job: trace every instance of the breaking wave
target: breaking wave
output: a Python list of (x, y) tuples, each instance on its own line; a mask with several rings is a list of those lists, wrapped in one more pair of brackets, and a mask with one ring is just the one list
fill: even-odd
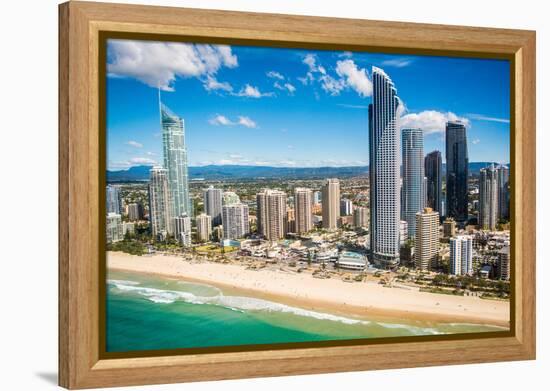
[(113, 280), (107, 282), (115, 287), (114, 288), (122, 292), (129, 292), (137, 294), (144, 297), (152, 302), (162, 304), (169, 304), (177, 301), (181, 301), (192, 304), (206, 304), (215, 305), (242, 312), (249, 311), (276, 312), (286, 313), (323, 320), (335, 321), (347, 324), (370, 324), (371, 322), (303, 309), (261, 299), (238, 296), (225, 296), (220, 292), (214, 296), (198, 296), (189, 292), (169, 290), (165, 290), (140, 286), (139, 283), (129, 281)]

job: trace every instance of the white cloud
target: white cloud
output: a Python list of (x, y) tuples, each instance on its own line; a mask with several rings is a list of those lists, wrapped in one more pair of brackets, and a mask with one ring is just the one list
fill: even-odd
[(248, 128), (256, 128), (257, 126), (256, 122), (255, 122), (250, 118), (246, 116), (239, 116), (238, 123), (238, 124), (244, 126)]
[(230, 126), (235, 124), (226, 117), (222, 115), (216, 115), (216, 116), (210, 119), (209, 122), (209, 123), (213, 125), (217, 125)]
[(372, 83), (368, 76), (366, 69), (359, 69), (356, 65), (353, 60), (347, 59), (348, 60), (338, 61), (337, 64), (336, 71), (339, 76), (345, 79), (346, 84), (358, 93), (362, 97), (367, 97), (372, 95)]
[(213, 75), (222, 67), (234, 68), (239, 64), (236, 56), (232, 54), (230, 46), (220, 45), (211, 45), (164, 42), (134, 41), (128, 40), (110, 40), (108, 48), (108, 72), (110, 76), (123, 77), (132, 77), (152, 87), (168, 91), (174, 91), (173, 84), (177, 77), (199, 77), (205, 75)]
[(477, 139), (472, 140), (472, 144), (476, 145), (480, 143), (480, 139), (476, 138)]
[(233, 88), (228, 82), (220, 82), (214, 77), (210, 75), (207, 75), (207, 77), (203, 84), (205, 89), (208, 91), (221, 90), (228, 92), (232, 92)]
[(236, 154), (231, 154), (228, 156), (232, 159), (242, 159), (243, 157), (242, 155)]
[(473, 120), (485, 121), (503, 123), (510, 123), (510, 120), (506, 118), (499, 118), (487, 116), (480, 114), (476, 114), (470, 113), (465, 115), (467, 116), (467, 117)]
[(259, 98), (273, 95), (273, 93), (264, 93), (260, 92), (259, 88), (249, 85), (251, 84), (246, 84), (236, 95), (238, 96), (254, 98)]
[(142, 148), (143, 146), (144, 145), (136, 141), (132, 140), (131, 140), (126, 143), (126, 144), (136, 148)]
[(135, 157), (130, 159), (130, 163), (134, 164), (149, 165), (153, 165), (157, 164), (156, 160), (154, 159), (149, 158), (145, 157)]
[(285, 83), (281, 85), (277, 80), (274, 84), (274, 87), (277, 89), (282, 90), (288, 92), (288, 94), (293, 95), (296, 90), (296, 89), (293, 85), (289, 83)]
[(338, 53), (338, 57), (345, 58), (351, 58), (353, 54), (351, 51), (345, 51), (343, 52), (339, 54)]
[(218, 114), (208, 121), (211, 125), (219, 126), (235, 126), (239, 125), (244, 126), (248, 128), (257, 128), (257, 123), (249, 117), (245, 116), (238, 116), (238, 119), (235, 121), (230, 120), (230, 119), (223, 115)]
[(304, 64), (308, 65), (310, 71), (313, 72), (317, 70), (316, 67), (316, 59), (315, 55), (311, 54), (308, 54), (304, 57), (303, 62)]
[(270, 71), (266, 73), (267, 76), (271, 78), (280, 79), (278, 80), (283, 80), (286, 78), (283, 75), (278, 72), (274, 71)]
[(445, 131), (445, 126), (448, 121), (462, 121), (467, 127), (470, 124), (468, 119), (464, 117), (460, 117), (451, 112), (441, 112), (433, 110), (429, 110), (418, 113), (410, 113), (402, 115), (400, 119), (400, 128), (419, 128), (423, 130), (424, 134), (437, 133), (441, 133)]
[(334, 96), (339, 95), (341, 91), (345, 88), (345, 81), (342, 79), (336, 79), (329, 75), (322, 75), (319, 79), (321, 83), (321, 87), (329, 94)]
[(404, 57), (406, 58), (397, 58), (383, 61), (381, 64), (383, 65), (381, 66), (386, 66), (400, 68), (408, 66), (413, 63), (413, 59)]

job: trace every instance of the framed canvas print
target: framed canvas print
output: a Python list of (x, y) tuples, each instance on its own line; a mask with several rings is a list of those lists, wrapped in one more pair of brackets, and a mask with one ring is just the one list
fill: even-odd
[(69, 388), (83, 388), (528, 359), (535, 358), (535, 33), (526, 31), (78, 2), (60, 5), (60, 385)]

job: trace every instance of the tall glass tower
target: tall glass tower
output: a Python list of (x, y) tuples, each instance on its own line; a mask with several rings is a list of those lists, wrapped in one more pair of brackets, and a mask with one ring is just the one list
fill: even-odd
[(451, 121), (446, 123), (446, 169), (447, 173), (446, 178), (446, 216), (454, 218), (458, 222), (466, 222), (468, 218), (468, 154), (466, 128), (462, 122), (458, 121)]
[(185, 142), (185, 133), (184, 120), (175, 114), (166, 106), (160, 100), (160, 91), (159, 94), (159, 100), (163, 142), (163, 147), (164, 167), (167, 171), (172, 204), (172, 216), (179, 216), (185, 214), (192, 217), (192, 211), (189, 194), (187, 152)]
[(402, 156), (403, 178), (403, 203), (402, 207), (403, 211), (403, 219), (407, 222), (409, 238), (414, 238), (416, 231), (416, 214), (422, 211), (424, 207), (423, 181), (424, 179), (423, 144), (423, 134), (422, 130), (417, 128), (414, 129), (406, 128), (402, 130)]
[(441, 217), (442, 207), (442, 160), (441, 151), (435, 150), (426, 155), (424, 163), (425, 175), (427, 179), (427, 206), (438, 212)]
[(378, 265), (388, 267), (396, 266), (399, 262), (399, 232), (400, 210), (400, 147), (398, 119), (397, 110), (400, 104), (394, 84), (388, 75), (380, 68), (372, 67), (373, 89), (373, 101), (369, 106), (369, 167), (370, 189), (370, 242), (371, 260)]

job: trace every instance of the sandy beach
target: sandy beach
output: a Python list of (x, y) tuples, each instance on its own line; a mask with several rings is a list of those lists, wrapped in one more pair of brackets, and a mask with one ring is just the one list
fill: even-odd
[(107, 252), (107, 270), (119, 270), (158, 275), (172, 278), (206, 283), (242, 294), (316, 311), (363, 317), (429, 321), (445, 323), (460, 322), (509, 327), (510, 306), (508, 301), (487, 300), (469, 296), (459, 296), (421, 292), (416, 289), (390, 288), (373, 282), (351, 283), (336, 279), (317, 279), (312, 277), (310, 273), (291, 273), (275, 270), (250, 270), (241, 265), (185, 261), (181, 257), (168, 255), (134, 256), (119, 252)]

